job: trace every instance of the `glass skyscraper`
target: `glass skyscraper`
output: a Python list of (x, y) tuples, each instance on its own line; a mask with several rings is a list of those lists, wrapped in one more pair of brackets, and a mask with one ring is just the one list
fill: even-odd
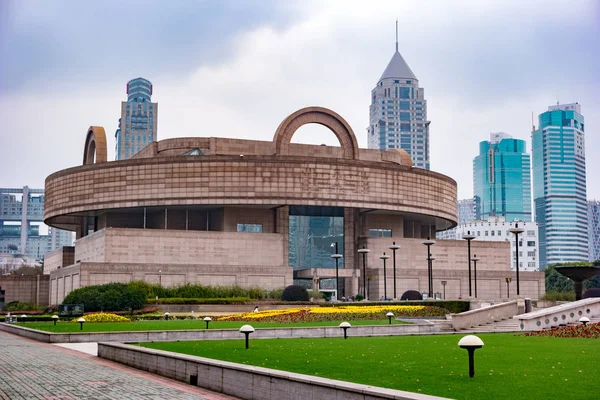
[(526, 144), (524, 140), (516, 139), (505, 133), (492, 133), (489, 141), (481, 141), (479, 155), (474, 158), (473, 163), (475, 215), (476, 220), (486, 220), (490, 217), (503, 216), (509, 222), (517, 219), (528, 222), (532, 222), (531, 197), (531, 157), (526, 151)]
[(419, 87), (418, 79), (398, 51), (398, 42), (396, 39), (396, 50), (386, 69), (371, 94), (370, 117), (370, 123), (368, 129), (368, 148), (384, 150), (393, 149), (403, 149), (411, 156), (414, 167), (430, 169), (429, 148), (429, 127), (430, 121), (427, 120), (427, 103), (424, 97), (424, 89)]
[(591, 200), (593, 201), (588, 201), (588, 227), (589, 249), (589, 261), (594, 261), (600, 259), (600, 201), (596, 200)]
[(586, 195), (585, 146), (584, 133), (584, 119), (579, 103), (549, 106), (548, 111), (539, 115), (539, 128), (532, 133), (533, 173), (534, 200), (536, 219), (539, 225), (540, 257), (540, 269), (554, 263), (584, 261), (588, 261), (588, 213)]
[(129, 158), (152, 142), (157, 140), (157, 126), (158, 104), (151, 102), (153, 87), (151, 82), (143, 78), (137, 78), (127, 82), (127, 102), (122, 102), (121, 113), (121, 117), (115, 135), (116, 142), (115, 155), (115, 160), (123, 160)]

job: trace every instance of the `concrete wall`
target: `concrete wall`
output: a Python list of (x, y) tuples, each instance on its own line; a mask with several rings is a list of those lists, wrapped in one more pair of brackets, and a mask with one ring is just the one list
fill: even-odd
[(74, 264), (75, 250), (74, 246), (65, 246), (55, 250), (44, 255), (44, 268), (43, 273), (47, 275), (52, 271), (60, 268)]
[(5, 290), (5, 304), (14, 301), (26, 302), (36, 304), (40, 306), (44, 306), (48, 305), (49, 289), (49, 275), (28, 275), (24, 276), (10, 275), (0, 275), (0, 289)]

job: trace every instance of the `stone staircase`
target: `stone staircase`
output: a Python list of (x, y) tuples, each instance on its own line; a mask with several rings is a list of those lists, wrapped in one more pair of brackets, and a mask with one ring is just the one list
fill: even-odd
[(521, 331), (518, 320), (510, 319), (490, 323), (482, 325), (459, 331), (459, 332), (464, 333), (484, 333), (491, 332), (489, 333), (497, 332), (495, 333), (512, 332), (516, 332)]

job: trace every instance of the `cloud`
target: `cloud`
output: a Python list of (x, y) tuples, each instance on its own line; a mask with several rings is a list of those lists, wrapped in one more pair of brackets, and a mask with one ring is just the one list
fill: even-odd
[[(431, 128), (431, 167), (458, 180), (460, 198), (472, 196), (472, 158), (477, 155), (479, 141), (489, 139), (489, 132), (503, 131), (529, 141), (532, 110), (536, 116), (556, 101), (581, 103), (589, 130), (600, 125), (600, 78), (596, 75), (600, 65), (597, 52), (591, 51), (599, 31), (593, 2), (577, 2), (567, 7), (538, 2), (429, 2), (426, 8), (419, 2), (330, 2), (300, 3), (278, 10), (288, 22), (282, 23), (277, 19), (236, 31), (224, 41), (219, 32), (205, 40), (228, 47), (226, 52), (190, 54), (188, 61), (179, 52), (172, 71), (161, 67), (150, 77), (156, 90), (152, 100), (159, 102), (159, 139), (182, 136), (219, 136), (271, 140), (277, 126), (288, 114), (304, 106), (317, 105), (328, 107), (341, 114), (352, 126), (362, 148), (366, 146), (366, 131), (371, 90), (393, 54), (395, 17), (399, 18), (400, 50), (425, 89)], [(0, 97), (0, 119), (3, 132), (16, 132), (19, 146), (29, 146), (27, 152), (18, 156), (2, 150), (2, 167), (22, 162), (37, 166), (37, 176), (80, 163), (85, 129), (92, 124), (105, 125), (111, 146), (127, 79), (144, 73), (111, 76), (112, 65), (124, 63), (123, 59), (106, 53), (105, 72), (87, 82), (79, 78), (66, 82), (60, 77), (47, 84), (40, 94), (29, 88)], [(589, 197), (600, 197), (600, 183), (594, 182), (595, 171), (600, 169), (598, 135), (587, 134)], [(294, 141), (337, 144), (335, 137), (323, 127), (305, 126), (299, 131)], [(142, 63), (158, 62), (168, 67), (171, 52), (163, 47), (173, 42), (165, 39), (152, 56), (140, 57)], [(36, 137), (41, 122), (49, 139)], [(187, 43), (181, 47), (193, 52), (195, 47)]]

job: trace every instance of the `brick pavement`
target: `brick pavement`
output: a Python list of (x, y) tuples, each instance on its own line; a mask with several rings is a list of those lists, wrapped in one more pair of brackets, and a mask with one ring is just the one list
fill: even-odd
[(224, 400), (233, 398), (127, 367), (75, 351), (30, 340), (6, 333), (0, 331), (0, 399), (141, 399), (189, 399)]

